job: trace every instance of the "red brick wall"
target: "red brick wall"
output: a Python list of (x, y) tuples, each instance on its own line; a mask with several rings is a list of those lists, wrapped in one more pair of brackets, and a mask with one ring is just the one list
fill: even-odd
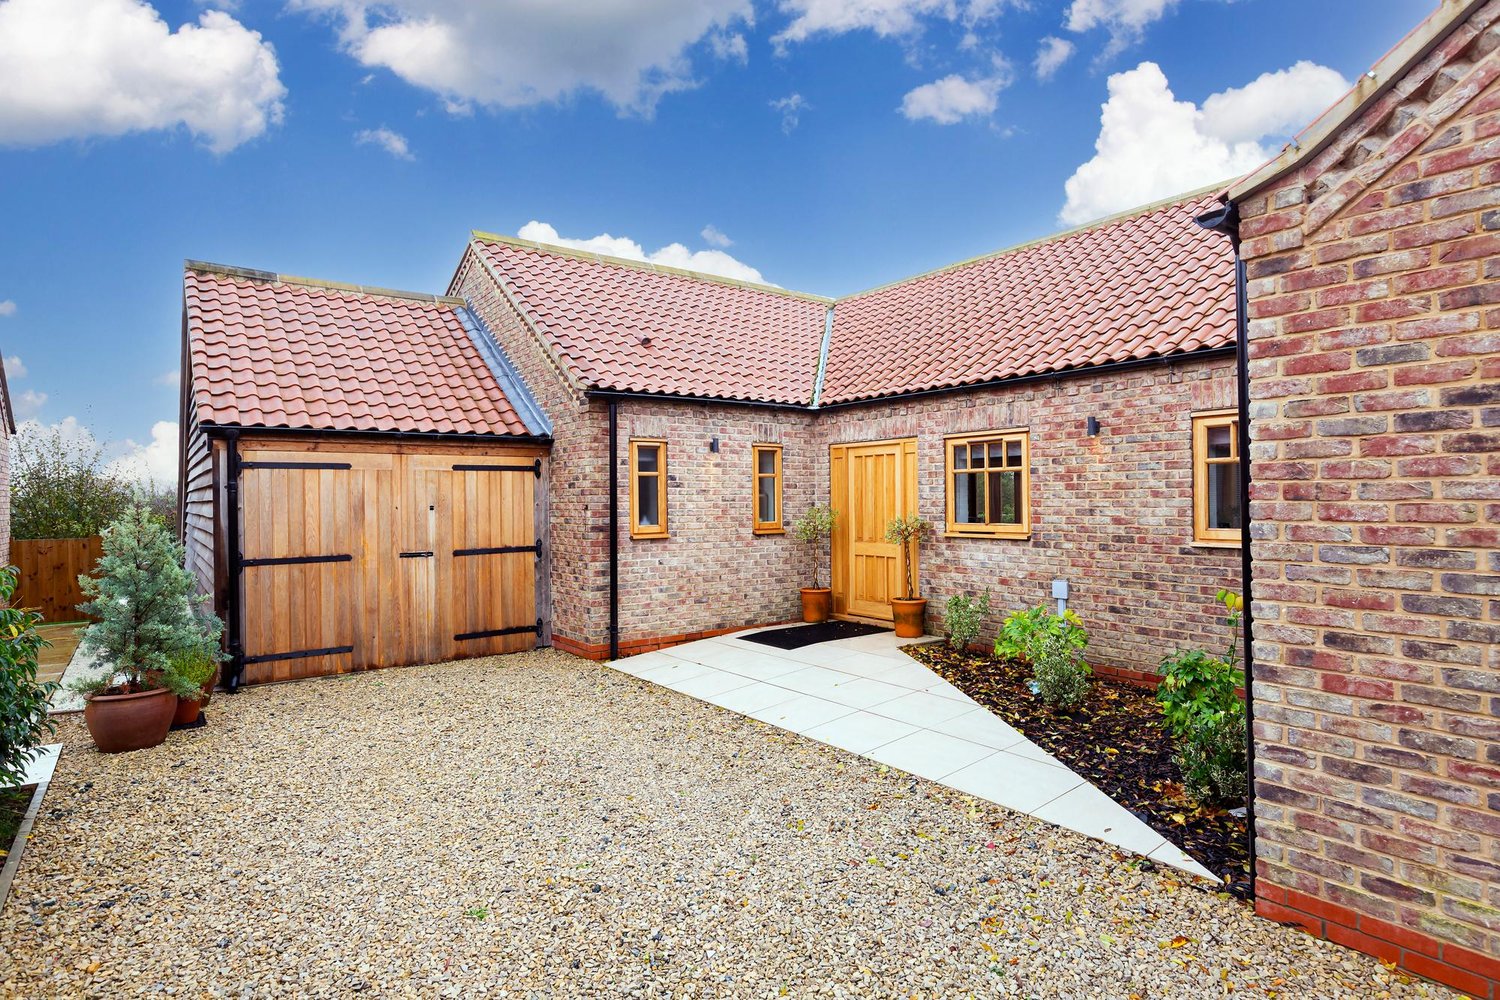
[(1488, 3), (1303, 167), (1241, 202), (1241, 230), (1249, 280), (1256, 652), (1257, 826), (1263, 913), (1280, 918), (1298, 912), (1315, 932), (1399, 961), (1411, 970), (1488, 997), (1500, 962), (1500, 564), (1500, 134), (1500, 37), (1493, 25), (1500, 3)]
[[(1240, 550), (1193, 544), (1191, 414), (1235, 406), (1234, 359), (1224, 359), (1156, 364), (1119, 372), (1061, 378), (1011, 387), (830, 410), (819, 416), (826, 476), (827, 444), (917, 437), (920, 512), (937, 529), (920, 554), (921, 590), (929, 600), (929, 630), (940, 631), (943, 603), (954, 593), (990, 591), (992, 613), (985, 629), (992, 636), (1008, 612), (1042, 603), (1052, 606), (1051, 581), (1060, 578), (1070, 581), (1070, 604), (1090, 629), (1090, 661), (1154, 675), (1162, 656), (1186, 645), (1221, 651), (1230, 638), (1213, 603), (1217, 589), (1240, 587)], [(1028, 427), (1030, 433), (1032, 536), (1029, 540), (942, 536), (946, 513), (944, 437), (951, 434)], [(1085, 433), (1088, 416), (1098, 417), (1101, 433), (1092, 439)]]

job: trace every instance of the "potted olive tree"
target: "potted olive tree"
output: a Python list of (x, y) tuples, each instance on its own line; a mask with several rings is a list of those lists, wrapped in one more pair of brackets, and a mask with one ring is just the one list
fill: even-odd
[(836, 524), (837, 512), (826, 505), (814, 504), (795, 522), (794, 531), (797, 539), (809, 547), (812, 561), (812, 587), (801, 588), (803, 622), (816, 623), (825, 621), (831, 616), (832, 598), (831, 588), (819, 585), (819, 571), (823, 554)]
[(183, 552), (160, 521), (143, 507), (126, 513), (103, 531), (103, 552), (94, 577), (80, 576), (80, 584), (89, 601), (79, 607), (97, 620), (86, 630), (79, 646), (86, 653), (97, 654), (105, 668), (102, 673), (73, 682), (72, 688), (86, 698), (84, 720), (99, 751), (122, 752), (157, 746), (164, 740), (176, 713), (179, 697), (198, 698), (201, 686), (174, 669), (173, 659), (183, 650), (205, 644), (204, 629), (194, 608), (205, 599), (193, 597), (193, 578), (183, 567)]
[(906, 638), (917, 638), (923, 636), (926, 599), (916, 596), (916, 551), (918, 543), (931, 531), (931, 524), (916, 514), (897, 517), (888, 523), (885, 537), (887, 542), (900, 546), (905, 578), (905, 596), (891, 601), (896, 636)]

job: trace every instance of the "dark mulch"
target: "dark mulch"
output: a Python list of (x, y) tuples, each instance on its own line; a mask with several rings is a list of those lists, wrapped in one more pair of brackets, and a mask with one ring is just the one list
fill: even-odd
[(819, 623), (760, 632), (738, 637), (745, 641), (755, 642), (786, 650), (794, 649), (818, 643), (856, 637), (890, 630), (862, 623), (836, 620)]
[(953, 650), (944, 643), (907, 647), (912, 655), (1092, 783), (1221, 878), (1240, 895), (1248, 890), (1249, 871), (1245, 820), (1219, 808), (1195, 806), (1183, 796), (1172, 740), (1165, 728), (1154, 693), (1141, 688), (1095, 677), (1085, 702), (1073, 711), (1054, 710), (1031, 693), (1029, 667), (987, 655)]
[(20, 788), (8, 788), (0, 791), (0, 868), (3, 866), (14, 844), (15, 838), (29, 806), (35, 786), (24, 786)]

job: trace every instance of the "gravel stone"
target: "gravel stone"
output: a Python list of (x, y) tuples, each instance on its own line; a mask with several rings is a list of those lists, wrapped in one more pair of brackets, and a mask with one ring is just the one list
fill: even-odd
[(64, 753), (0, 924), (0, 993), (7, 997), (969, 997), (1449, 997), (1447, 990), (1405, 978), (1369, 958), (1252, 916), (1245, 905), (1086, 838), (565, 654), (540, 652), (254, 688), (213, 700), (208, 727), (172, 734), (161, 749), (112, 757), (95, 753), (79, 718), (62, 721)]

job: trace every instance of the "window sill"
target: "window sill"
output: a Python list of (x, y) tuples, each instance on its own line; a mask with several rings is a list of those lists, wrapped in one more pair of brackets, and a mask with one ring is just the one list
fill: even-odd
[(971, 532), (946, 530), (941, 537), (955, 539), (986, 539), (1028, 541), (1032, 538), (1029, 531), (1020, 533), (1004, 532)]
[(787, 530), (783, 527), (758, 527), (753, 529), (752, 534), (756, 536), (768, 536), (785, 535)]
[(1241, 549), (1241, 544), (1239, 540), (1230, 541), (1226, 540), (1200, 539), (1194, 539), (1189, 542), (1190, 547), (1200, 548), (1223, 549)]
[(630, 534), (631, 539), (636, 540), (655, 540), (666, 539), (670, 537), (669, 532), (663, 532), (641, 533), (632, 531)]

